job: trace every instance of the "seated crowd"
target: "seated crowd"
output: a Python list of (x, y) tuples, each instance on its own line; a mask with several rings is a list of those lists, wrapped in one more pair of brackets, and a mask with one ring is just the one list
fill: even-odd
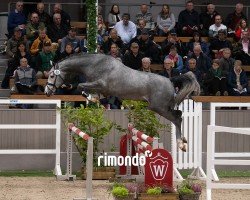
[[(150, 64), (163, 64), (163, 70), (159, 74), (168, 78), (191, 71), (195, 74), (201, 86), (204, 95), (237, 95), (249, 95), (247, 73), (242, 69), (242, 65), (250, 65), (250, 55), (249, 30), (246, 17), (243, 13), (243, 4), (237, 3), (234, 11), (223, 20), (221, 15), (215, 9), (215, 5), (209, 3), (205, 12), (199, 14), (195, 9), (192, 1), (187, 1), (185, 10), (181, 11), (178, 17), (178, 23), (175, 22), (175, 16), (168, 5), (163, 5), (155, 21), (146, 4), (140, 5), (140, 11), (135, 16), (135, 22), (131, 20), (129, 13), (120, 14), (119, 5), (115, 4), (111, 7), (106, 24), (102, 13), (98, 11), (98, 53), (103, 53), (116, 58), (132, 69), (151, 72)], [(9, 14), (8, 23), (9, 39), (7, 45), (7, 53), (9, 57), (8, 68), (1, 88), (9, 88), (9, 78), (14, 76), (16, 86), (19, 92), (31, 94), (44, 88), (35, 85), (37, 78), (47, 78), (51, 65), (50, 61), (57, 62), (73, 54), (86, 51), (86, 39), (79, 39), (76, 34), (76, 28), (70, 26), (70, 15), (63, 11), (60, 4), (55, 4), (52, 16), (45, 12), (43, 3), (37, 3), (37, 11), (30, 14), (27, 21), (22, 11), (23, 2), (17, 1), (15, 10)], [(58, 90), (58, 94), (77, 94), (75, 84), (84, 81), (84, 77), (78, 77), (76, 83), (69, 83)], [(192, 36), (190, 42), (186, 43), (182, 42), (178, 36)], [(156, 36), (165, 36), (165, 40), (159, 44), (153, 41)], [(203, 41), (202, 36), (209, 37), (209, 42)], [(116, 102), (112, 96), (108, 101)], [(234, 40), (229, 40), (228, 36)]]

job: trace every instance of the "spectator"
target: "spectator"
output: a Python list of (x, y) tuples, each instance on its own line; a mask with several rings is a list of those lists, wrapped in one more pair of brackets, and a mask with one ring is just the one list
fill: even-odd
[(215, 17), (215, 21), (214, 21), (215, 23), (209, 27), (209, 37), (216, 37), (218, 35), (218, 31), (220, 30), (224, 30), (225, 32), (227, 31), (227, 27), (223, 24), (222, 23), (222, 19), (220, 15), (216, 15)]
[(116, 29), (118, 34), (121, 38), (125, 45), (128, 47), (129, 44), (132, 39), (136, 37), (137, 30), (136, 29), (136, 25), (131, 21), (130, 20), (130, 14), (126, 13), (124, 13), (122, 17), (122, 21), (116, 23), (116, 26), (115, 24), (114, 29)]
[(198, 32), (194, 32), (193, 37), (187, 45), (187, 50), (189, 54), (193, 52), (194, 46), (198, 44), (201, 46), (202, 50), (202, 52), (208, 56), (209, 56), (209, 48), (206, 42), (203, 41), (199, 33)]
[(98, 27), (98, 34), (103, 37), (106, 33), (107, 29), (107, 28), (103, 20), (103, 18), (100, 14), (98, 17), (98, 22), (97, 27), (98, 25), (97, 29)]
[(197, 60), (194, 58), (192, 58), (188, 60), (188, 62), (187, 66), (183, 71), (183, 73), (186, 73), (190, 71), (191, 72), (195, 75), (197, 80), (202, 87), (202, 81), (204, 76), (200, 70), (198, 68), (197, 64)]
[(153, 30), (155, 28), (154, 21), (152, 15), (152, 13), (148, 12), (148, 6), (146, 4), (142, 4), (140, 7), (141, 12), (136, 14), (136, 22), (137, 26), (139, 24), (139, 20), (142, 19), (144, 19), (146, 23), (146, 24), (145, 28), (149, 30)]
[(177, 36), (178, 35), (174, 32), (173, 32), (169, 34), (167, 38), (162, 44), (162, 49), (163, 57), (164, 57), (169, 54), (170, 50), (170, 48), (174, 45), (177, 49), (178, 54), (182, 56), (182, 57), (186, 56), (186, 48), (185, 46)]
[(136, 70), (140, 70), (142, 66), (142, 62), (141, 61), (144, 56), (143, 53), (142, 54), (139, 50), (139, 46), (138, 43), (134, 42), (130, 45), (130, 51), (126, 52), (123, 58), (123, 61), (124, 65), (125, 65), (131, 68)]
[(237, 2), (236, 7), (234, 12), (229, 14), (226, 19), (225, 23), (228, 28), (228, 32), (234, 31), (236, 27), (236, 26), (239, 22), (242, 18), (243, 19), (247, 20), (247, 17), (243, 14), (242, 10), (243, 12), (243, 5), (242, 3), (238, 3)]
[(242, 35), (241, 38), (242, 36), (241, 40), (233, 45), (233, 57), (238, 60), (241, 60), (244, 66), (245, 65), (249, 65), (250, 63), (250, 47), (249, 32), (243, 31), (241, 35)]
[(31, 45), (38, 36), (38, 31), (39, 29), (43, 29), (45, 28), (45, 24), (44, 23), (39, 21), (39, 19), (38, 14), (34, 12), (34, 13), (31, 14), (30, 22), (27, 24), (26, 29), (26, 37), (29, 41), (30, 47)]
[(142, 59), (142, 69), (141, 70), (145, 72), (151, 72), (151, 67), (150, 69), (151, 62), (150, 58), (146, 57), (145, 57), (143, 58)]
[(170, 9), (169, 5), (165, 4), (164, 4), (161, 11), (158, 16), (157, 18), (158, 34), (160, 36), (165, 36), (170, 32), (175, 32), (174, 28), (176, 23), (175, 22), (175, 17), (173, 13), (169, 11), (171, 10)]
[(8, 20), (7, 29), (8, 27), (8, 38), (10, 38), (12, 37), (14, 33), (14, 29), (17, 27), (18, 27), (22, 30), (26, 29), (25, 28), (26, 20), (26, 18), (23, 12), (23, 2), (21, 1), (17, 1), (15, 6), (15, 10), (9, 13)]
[(11, 76), (13, 76), (14, 72), (20, 64), (20, 59), (24, 58), (28, 59), (27, 60), (29, 64), (31, 60), (31, 57), (29, 53), (27, 52), (26, 48), (26, 44), (23, 42), (19, 42), (17, 46), (17, 51), (14, 55), (14, 57), (8, 60), (8, 68), (6, 70), (5, 76), (2, 82), (1, 87), (6, 89), (9, 88), (9, 81)]
[(51, 41), (48, 37), (46, 33), (46, 28), (42, 28), (44, 29), (39, 29), (38, 31), (39, 35), (37, 39), (32, 43), (30, 50), (30, 52), (32, 56), (36, 56), (41, 50), (42, 52), (43, 44), (46, 41), (50, 41), (51, 43)]
[(114, 28), (115, 24), (120, 21), (121, 21), (121, 19), (119, 7), (117, 4), (113, 4), (110, 11), (108, 16), (109, 28)]
[(183, 68), (183, 60), (181, 56), (179, 54), (178, 56), (177, 49), (174, 45), (170, 48), (170, 52), (169, 55), (166, 56), (164, 60), (167, 58), (168, 58), (174, 62), (174, 64), (173, 68), (175, 68), (180, 72), (182, 72)]
[(241, 19), (237, 25), (236, 26), (235, 33), (235, 37), (236, 41), (239, 41), (241, 39), (242, 33), (243, 32), (249, 32), (248, 26), (247, 25), (247, 21), (245, 19)]
[(140, 50), (145, 56), (150, 58), (153, 64), (154, 63), (161, 63), (161, 50), (159, 49), (157, 44), (149, 38), (149, 33), (147, 29), (143, 29), (141, 32), (141, 35), (131, 41), (132, 42), (137, 42), (139, 44), (139, 48)]
[(183, 36), (192, 36), (194, 31), (198, 31), (199, 29), (200, 22), (199, 20), (199, 16), (198, 12), (194, 10), (194, 6), (192, 1), (187, 1), (186, 4), (186, 9), (180, 12), (178, 19), (179, 33)]
[(210, 2), (207, 6), (207, 8), (206, 12), (201, 13), (200, 16), (200, 22), (201, 32), (203, 36), (208, 36), (209, 31), (209, 27), (215, 23), (215, 16), (219, 15), (220, 14), (216, 11), (215, 10), (215, 5), (211, 3)]
[(115, 29), (111, 29), (111, 31), (110, 31), (108, 39), (104, 42), (103, 47), (102, 45), (104, 53), (107, 54), (109, 52), (110, 48), (113, 43), (117, 44), (117, 45), (121, 51), (122, 53), (124, 49), (124, 45), (123, 42), (119, 36), (118, 37), (117, 30)]
[(7, 42), (7, 47), (6, 52), (7, 56), (11, 58), (15, 56), (14, 55), (17, 51), (17, 47), (18, 43), (23, 42), (21, 41), (25, 41), (24, 40), (22, 36), (22, 30), (18, 27), (17, 26), (14, 30), (14, 34)]
[(213, 58), (221, 58), (222, 54), (221, 50), (224, 48), (228, 48), (232, 50), (232, 45), (230, 41), (228, 39), (227, 41), (226, 31), (224, 30), (219, 30), (218, 33), (218, 38), (216, 38), (211, 41), (210, 48), (210, 54), (211, 54)]
[(230, 95), (237, 96), (247, 96), (248, 94), (248, 80), (246, 74), (244, 70), (242, 70), (241, 66), (242, 64), (240, 60), (236, 60), (234, 64), (234, 66), (233, 70), (230, 71), (228, 78), (229, 91)]
[(71, 27), (69, 31), (68, 30), (68, 35), (63, 38), (62, 37), (60, 52), (63, 53), (61, 52), (65, 51), (66, 44), (71, 43), (73, 47), (73, 51), (78, 53), (80, 50), (80, 41), (79, 37), (78, 39), (76, 35), (76, 31), (75, 27)]
[(171, 58), (166, 58), (164, 61), (164, 71), (160, 72), (159, 74), (167, 78), (176, 77), (174, 76), (179, 76), (180, 74), (178, 69), (174, 68), (172, 67), (174, 67), (174, 63), (173, 60), (169, 59)]
[(223, 56), (220, 60), (220, 65), (222, 69), (223, 73), (224, 74), (226, 75), (224, 76), (228, 76), (229, 72), (233, 70), (233, 68), (235, 60), (232, 58), (231, 57), (231, 50), (229, 48), (225, 48), (222, 50), (222, 54)]
[(54, 14), (60, 14), (62, 23), (63, 24), (68, 28), (70, 28), (70, 22), (71, 20), (69, 14), (62, 10), (62, 8), (61, 4), (57, 3), (54, 5), (53, 11), (54, 9), (53, 17), (54, 19)]
[(138, 36), (142, 35), (141, 34), (141, 32), (144, 28), (145, 30), (146, 24), (146, 23), (144, 19), (139, 19), (141, 20), (138, 20), (137, 35)]
[(227, 85), (227, 75), (223, 73), (222, 66), (221, 68), (219, 59), (214, 59), (212, 62), (212, 66), (208, 71), (204, 79), (204, 87), (206, 88), (206, 92), (204, 92), (208, 95), (214, 95), (219, 96), (223, 95), (224, 96), (228, 96)]
[(201, 45), (197, 44), (198, 45), (195, 45), (193, 49), (193, 53), (190, 54), (189, 58), (194, 58), (196, 61), (196, 68), (201, 72), (202, 76), (203, 79), (204, 77), (208, 71), (211, 67), (211, 61), (209, 57), (205, 54), (202, 51)]
[(107, 54), (110, 55), (118, 60), (122, 62), (122, 56), (116, 43), (112, 43), (114, 44), (111, 44), (109, 53)]
[(57, 52), (56, 56), (55, 54), (54, 62), (57, 62), (68, 57), (73, 54), (74, 54), (74, 51), (73, 44), (69, 42), (65, 45), (64, 51), (62, 52)]
[(51, 50), (51, 42), (49, 41), (45, 41), (43, 45), (43, 51), (39, 53), (36, 59), (37, 78), (41, 79), (42, 78), (48, 78), (49, 74), (49, 72), (51, 68), (52, 67), (50, 62), (54, 60), (55, 56), (55, 52), (54, 54)]
[(61, 19), (61, 15), (57, 13), (56, 12), (53, 16), (53, 23), (48, 26), (48, 36), (51, 40), (53, 42), (58, 43), (60, 44), (63, 37), (65, 37), (68, 33), (68, 27), (63, 23)]
[(46, 27), (51, 23), (51, 19), (48, 13), (44, 11), (44, 3), (41, 2), (37, 4), (37, 8), (36, 13), (38, 14), (40, 22), (43, 22), (44, 23)]
[(28, 62), (26, 58), (22, 58), (21, 60), (20, 58), (20, 67), (16, 70), (14, 75), (15, 79), (15, 83), (16, 87), (17, 88), (19, 93), (26, 94), (34, 94), (35, 90), (36, 92), (37, 87), (36, 82), (37, 84), (36, 78), (36, 74), (34, 69), (30, 67), (29, 68)]

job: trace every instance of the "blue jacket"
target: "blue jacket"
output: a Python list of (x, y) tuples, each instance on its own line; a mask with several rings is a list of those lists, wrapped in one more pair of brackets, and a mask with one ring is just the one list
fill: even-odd
[[(235, 74), (234, 70), (231, 70), (231, 71), (228, 76), (228, 84), (230, 88), (237, 88), (236, 78), (236, 74)], [(248, 81), (246, 73), (243, 69), (242, 72), (240, 74), (240, 83), (243, 88), (248, 88)]]
[(7, 23), (9, 35), (11, 36), (13, 35), (13, 31), (15, 27), (16, 28), (18, 25), (25, 24), (26, 24), (26, 18), (24, 14), (25, 13), (19, 12), (18, 13), (15, 9), (15, 11), (9, 13), (8, 20), (8, 25)]

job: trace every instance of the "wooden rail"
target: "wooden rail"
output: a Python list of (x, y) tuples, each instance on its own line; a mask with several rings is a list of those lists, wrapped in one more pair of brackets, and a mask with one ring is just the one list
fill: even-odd
[(197, 102), (202, 102), (206, 103), (213, 102), (219, 102), (236, 103), (249, 103), (250, 101), (250, 96), (196, 96), (192, 97), (193, 100)]
[(10, 99), (37, 99), (54, 100), (59, 100), (69, 102), (77, 102), (86, 101), (86, 98), (80, 95), (53, 95), (49, 97), (47, 97), (47, 96), (43, 94), (39, 95), (32, 95), (16, 94), (12, 94), (10, 97)]

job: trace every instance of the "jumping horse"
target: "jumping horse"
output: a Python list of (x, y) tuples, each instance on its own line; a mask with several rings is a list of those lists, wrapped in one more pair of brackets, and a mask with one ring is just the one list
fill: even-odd
[[(45, 88), (45, 94), (48, 96), (52, 95), (64, 82), (65, 78), (71, 73), (83, 75), (86, 79), (86, 83), (80, 83), (78, 87), (86, 91), (94, 91), (105, 96), (109, 95), (118, 97), (122, 99), (141, 100), (147, 101), (149, 105), (148, 108), (172, 122), (176, 127), (176, 137), (178, 146), (181, 150), (186, 151), (187, 145), (187, 140), (183, 137), (181, 132), (182, 114), (181, 110), (175, 110), (176, 105), (178, 105), (190, 94), (198, 95), (200, 91), (200, 87), (193, 73), (191, 72), (169, 79), (156, 74), (133, 70), (111, 56), (99, 54), (78, 54), (61, 61), (54, 65), (50, 71), (47, 84)], [(177, 84), (179, 88), (177, 95), (175, 92), (175, 84)]]

